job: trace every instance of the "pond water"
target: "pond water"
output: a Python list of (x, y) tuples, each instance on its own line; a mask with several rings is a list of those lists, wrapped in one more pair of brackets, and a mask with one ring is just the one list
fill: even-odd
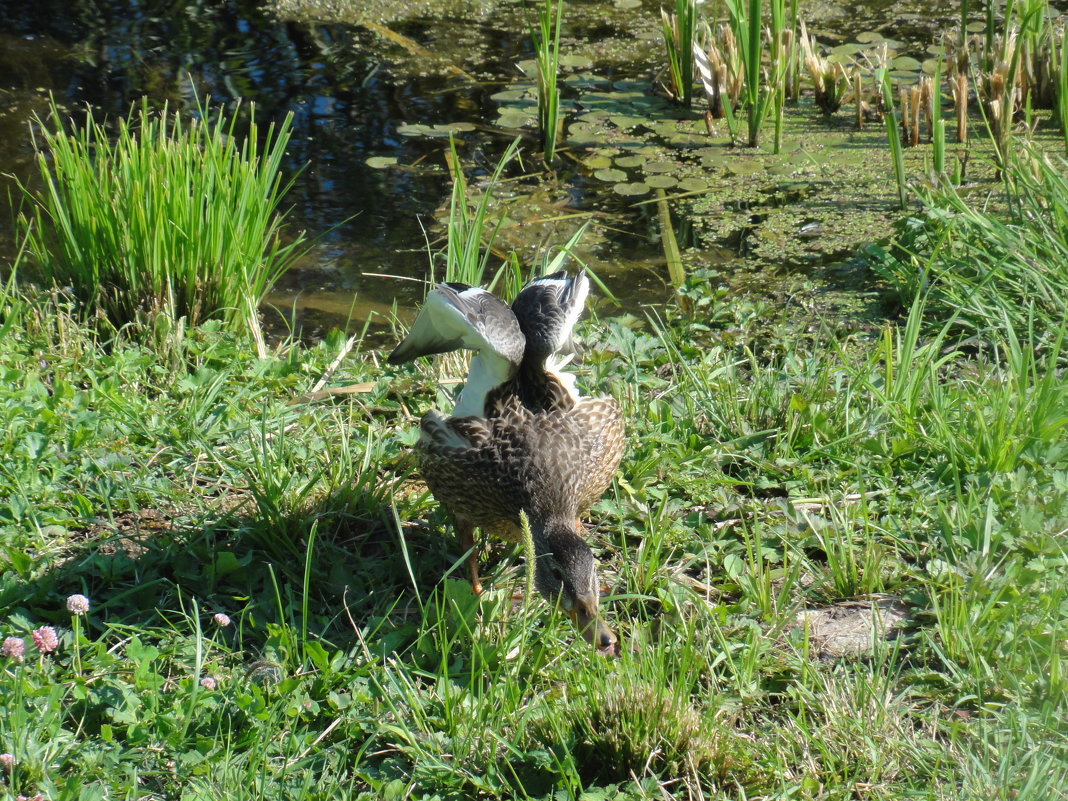
[[(516, 132), (503, 125), (501, 91), (523, 92), (522, 62), (531, 58), (528, 5), (500, 0), (366, 0), (278, 0), (271, 9), (256, 0), (165, 0), (0, 0), (0, 171), (26, 179), (32, 173), (28, 119), (47, 110), (49, 92), (69, 111), (88, 103), (98, 115), (122, 116), (142, 94), (188, 108), (201, 96), (216, 102), (255, 101), (257, 116), (266, 121), (293, 112), (295, 121), (287, 169), (300, 175), (289, 197), (291, 222), (320, 238), (313, 254), (281, 283), (269, 301), (310, 337), (336, 326), (357, 330), (370, 315), (373, 325), (383, 324), (394, 300), (409, 309), (424, 293), (416, 279), (427, 276), (427, 243), (440, 235), (435, 219), (448, 199), (449, 181), (444, 165), (447, 138), (411, 134), (411, 127), (470, 123), (459, 136), (465, 164), (489, 168)], [(581, 253), (630, 310), (668, 297), (655, 204), (635, 205), (594, 178), (588, 142), (551, 177), (519, 192), (503, 242), (530, 263), (551, 244), (561, 244), (582, 219), (575, 214), (594, 214), (596, 223)], [(573, 58), (569, 89), (575, 114), (591, 109), (590, 91), (639, 87), (638, 97), (650, 98), (663, 69), (658, 3), (647, 0), (570, 0), (567, 5), (562, 50)], [(873, 1), (801, 3), (801, 10), (822, 43), (833, 45), (874, 33), (897, 41), (898, 53), (922, 57), (935, 28), (956, 19), (956, 3)], [(753, 224), (752, 202), (743, 196), (721, 203), (711, 221), (679, 226), (688, 261), (707, 267), (743, 259), (750, 275), (777, 258), (761, 246), (809, 226), (832, 229), (834, 219), (813, 211), (751, 237), (727, 216)], [(833, 277), (847, 270), (853, 239), (805, 255), (783, 250), (782, 262)], [(813, 180), (790, 180), (760, 191), (775, 194), (770, 206), (788, 205), (815, 193)], [(795, 149), (797, 164), (820, 161), (803, 141)], [(707, 169), (719, 168), (714, 155), (694, 150)], [(745, 170), (724, 167), (724, 174), (745, 185)], [(397, 168), (375, 168), (375, 157), (396, 158)], [(4, 257), (12, 250), (10, 226), (2, 229)], [(848, 198), (820, 196), (820, 203), (848, 206)], [(885, 231), (889, 206), (872, 232)], [(696, 125), (701, 116), (693, 111), (680, 116)]]

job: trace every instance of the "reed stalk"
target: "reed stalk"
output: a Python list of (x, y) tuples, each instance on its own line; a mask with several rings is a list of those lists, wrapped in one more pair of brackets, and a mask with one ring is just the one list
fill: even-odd
[(1068, 156), (1068, 33), (1062, 30), (1059, 40), (1059, 68), (1056, 80), (1056, 116), (1060, 126), (1065, 148), (1065, 155)]
[(855, 127), (858, 131), (862, 129), (864, 119), (865, 105), (863, 98), (863, 85), (862, 78), (858, 70), (853, 77), (853, 89), (856, 102)]
[(908, 205), (908, 197), (901, 136), (893, 104), (893, 93), (888, 71), (884, 68), (878, 68), (875, 72), (875, 80), (882, 88), (882, 95), (884, 107), (884, 120), (891, 152), (893, 166), (898, 189), (899, 204), (902, 211), (906, 210)]
[(685, 269), (671, 219), (670, 208), (663, 189), (656, 188), (656, 202), (661, 231), (661, 239), (670, 282), (678, 290), (685, 281), (686, 275)]
[(768, 75), (764, 75), (762, 67), (764, 48), (764, 39), (762, 32), (763, 0), (725, 0), (728, 11), (729, 22), (737, 41), (745, 78), (743, 90), (744, 103), (747, 111), (748, 134), (747, 145), (756, 148), (759, 143), (759, 131), (768, 114), (773, 112), (772, 103), (782, 104), (784, 95), (783, 84), (786, 66), (783, 59), (779, 57), (779, 46), (785, 18), (785, 0), (770, 0), (770, 22), (768, 49), (770, 54), (771, 68)]
[(919, 145), (920, 141), (920, 124), (921, 108), (923, 104), (922, 97), (921, 87), (915, 86), (909, 90), (910, 100), (910, 105), (909, 107), (911, 115), (909, 133), (909, 143), (911, 147), (915, 147)]
[[(472, 210), (469, 204), (467, 183), (454, 141), (450, 139), (450, 150), (446, 158), (453, 180), (447, 226), (447, 242), (444, 255), (445, 265), (443, 280), (479, 286), (487, 283), (487, 270), (493, 243), (504, 217), (499, 214), (494, 222), (489, 219), (489, 209), (492, 198), (505, 168), (518, 153), (519, 140), (513, 141), (497, 163), (483, 192)], [(491, 280), (496, 281), (501, 270)]]
[(957, 142), (966, 143), (968, 139), (967, 114), (969, 94), (968, 76), (964, 73), (959, 73), (951, 80), (951, 89), (954, 105), (957, 133)]
[(560, 95), (558, 84), (559, 68), (559, 49), (564, 0), (544, 0), (538, 8), (537, 26), (531, 30), (537, 65), (538, 107), (538, 119), (542, 140), (542, 150), (546, 164), (551, 164), (556, 154), (557, 142), (561, 134)]
[[(942, 113), (942, 72), (944, 60), (944, 49), (940, 49), (937, 59), (934, 74), (927, 84), (929, 125), (932, 148), (933, 170), (938, 182), (945, 179), (945, 125)], [(967, 6), (967, 0), (962, 4)]]

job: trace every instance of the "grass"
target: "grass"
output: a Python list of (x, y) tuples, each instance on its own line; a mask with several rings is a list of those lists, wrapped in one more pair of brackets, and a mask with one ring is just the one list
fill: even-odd
[(210, 122), (206, 106), (199, 109), (199, 116), (184, 117), (165, 108), (155, 114), (144, 101), (118, 123), (114, 138), (103, 124), (90, 119), (80, 126), (67, 126), (54, 105), (49, 120), (40, 122), (37, 162), (44, 189), (37, 192), (21, 187), (30, 209), (18, 219), (32, 259), (31, 264), (48, 286), (67, 287), (87, 316), (101, 315), (116, 329), (134, 321), (159, 319), (168, 328), (182, 319), (190, 326), (218, 318), (231, 328), (257, 326), (256, 309), (261, 299), (302, 252), (304, 237), (282, 238), (281, 198), (288, 187), (280, 173), (289, 133), (289, 119), (262, 132), (254, 122), (242, 140), (236, 132), (237, 115), (222, 114)]
[[(692, 270), (679, 289), (692, 312), (586, 321), (581, 381), (588, 390), (617, 396), (628, 420), (628, 449), (618, 479), (594, 509), (590, 540), (610, 591), (603, 605), (624, 646), (618, 660), (595, 655), (558, 611), (536, 598), (512, 600), (530, 582), (521, 555), (497, 544), (483, 572), (487, 593), (473, 596), (443, 513), (410, 471), (415, 417), (447, 401), (429, 374), (387, 370), (359, 343), (331, 383), (366, 383), (365, 392), (302, 401), (350, 343), (336, 331), (314, 347), (286, 341), (258, 356), (249, 334), (215, 320), (182, 329), (93, 329), (69, 296), (9, 280), (0, 291), (0, 691), (0, 797), (269, 799), (511, 798), (1030, 799), (1063, 799), (1068, 782), (1068, 687), (1065, 616), (1068, 605), (1068, 407), (1063, 320), (1009, 280), (1011, 252), (1037, 259), (1022, 243), (1053, 249), (1066, 195), (1061, 168), (1032, 157), (1008, 163), (1000, 217), (971, 206), (949, 187), (923, 195), (922, 232), (889, 253), (924, 266), (914, 285), (899, 273), (902, 316), (872, 333), (856, 333), (745, 297), (725, 303), (705, 273)], [(822, 634), (801, 622), (805, 611), (863, 609), (882, 601), (904, 609), (902, 622), (885, 637), (869, 624), (858, 654), (833, 657)], [(457, 170), (446, 262), (476, 282), (487, 274), (486, 205), (470, 207)], [(64, 601), (74, 593), (90, 599), (88, 614), (73, 618)], [(985, 269), (993, 277), (968, 287), (962, 271)], [(38, 647), (47, 626), (58, 632), (58, 648)]]
[[(920, 291), (929, 291), (929, 302), (936, 311), (936, 320), (953, 319), (965, 336), (984, 336), (991, 331), (1003, 331), (1007, 324), (1016, 340), (1044, 345), (1058, 337), (1068, 314), (1063, 288), (1068, 280), (1068, 187), (1064, 159), (1026, 147), (1013, 156), (1000, 186), (989, 198), (975, 198), (947, 184), (925, 193), (925, 211), (904, 221), (897, 246), (889, 251), (877, 248), (872, 251), (879, 271), (890, 280), (904, 303)], [(989, 206), (1001, 209), (999, 214), (988, 213)]]
[[(601, 659), (578, 642), (568, 622), (539, 600), (517, 611), (510, 597), (525, 573), (510, 557), (492, 561), (482, 599), (449, 572), (461, 558), (440, 511), (408, 474), (406, 413), (436, 402), (432, 382), (391, 381), (363, 354), (349, 360), (341, 382), (381, 379), (367, 395), (295, 405), (344, 344), (340, 335), (308, 349), (289, 342), (263, 361), (218, 324), (191, 330), (173, 349), (179, 369), (167, 369), (134, 339), (101, 343), (81, 327), (62, 299), (6, 293), (3, 308), (12, 334), (0, 342), (5, 414), (0, 512), (5, 564), (0, 584), (3, 635), (26, 642), (27, 659), (0, 661), (0, 739), (15, 761), (7, 790), (55, 799), (122, 796), (263, 798), (490, 797), (644, 798), (674, 796), (790, 798), (931, 797), (1053, 798), (1068, 784), (1063, 613), (1068, 564), (1060, 532), (1068, 526), (1065, 438), (1068, 400), (1053, 353), (1041, 360), (1006, 333), (998, 349), (975, 354), (950, 347), (951, 325), (931, 338), (922, 333), (938, 306), (917, 302), (904, 322), (871, 341), (824, 331), (804, 335), (757, 303), (712, 306), (700, 326), (671, 313), (649, 329), (623, 319), (593, 323), (585, 384), (615, 390), (630, 420), (630, 446), (619, 483), (596, 508), (594, 542), (612, 589), (606, 605), (627, 645), (620, 660)], [(797, 612), (871, 594), (898, 597), (909, 609), (908, 626), (865, 658), (825, 660), (795, 621)], [(28, 635), (45, 624), (60, 631), (58, 651), (38, 655)], [(76, 591), (93, 605), (76, 630), (62, 600)], [(40, 377), (19, 369), (31, 353), (49, 365)]]

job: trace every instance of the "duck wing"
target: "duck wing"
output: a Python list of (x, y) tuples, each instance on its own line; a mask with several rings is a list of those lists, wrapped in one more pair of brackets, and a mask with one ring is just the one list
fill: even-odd
[(524, 336), (513, 312), (501, 299), (487, 290), (460, 283), (440, 283), (430, 291), (408, 334), (387, 358), (389, 364), (402, 364), (420, 357), (466, 348), (518, 365), (522, 358), (525, 348)]

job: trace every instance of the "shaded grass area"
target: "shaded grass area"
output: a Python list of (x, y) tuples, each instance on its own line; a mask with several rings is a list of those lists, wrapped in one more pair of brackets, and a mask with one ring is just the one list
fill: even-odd
[[(25, 661), (0, 657), (0, 742), (15, 761), (1, 792), (68, 798), (142, 797), (165, 798), (636, 798), (1056, 798), (1068, 784), (1065, 658), (1068, 392), (1054, 368), (1063, 346), (1043, 356), (1003, 335), (995, 349), (963, 353), (942, 335), (920, 337), (922, 304), (898, 327), (864, 340), (825, 328), (809, 333), (760, 303), (720, 304), (694, 283), (695, 317), (589, 323), (583, 383), (617, 393), (627, 413), (631, 441), (619, 481), (595, 510), (591, 539), (610, 585), (605, 605), (625, 645), (620, 660), (600, 659), (540, 599), (513, 601), (523, 582), (519, 557), (496, 545), (482, 599), (449, 572), (462, 557), (440, 513), (408, 471), (412, 415), (441, 402), (425, 368), (388, 376), (365, 353), (350, 357), (334, 383), (375, 382), (369, 392), (308, 404), (292, 403), (315, 383), (342, 345), (340, 338), (258, 359), (250, 342), (209, 325), (157, 344), (92, 341), (57, 299), (5, 297), (0, 366), (3, 371), (1, 634), (25, 641)], [(798, 611), (873, 596), (898, 598), (908, 611), (906, 624), (856, 657), (833, 659), (797, 621)], [(47, 624), (61, 635), (57, 652), (39, 655), (29, 634)], [(78, 591), (93, 605), (75, 630), (63, 599)]]

